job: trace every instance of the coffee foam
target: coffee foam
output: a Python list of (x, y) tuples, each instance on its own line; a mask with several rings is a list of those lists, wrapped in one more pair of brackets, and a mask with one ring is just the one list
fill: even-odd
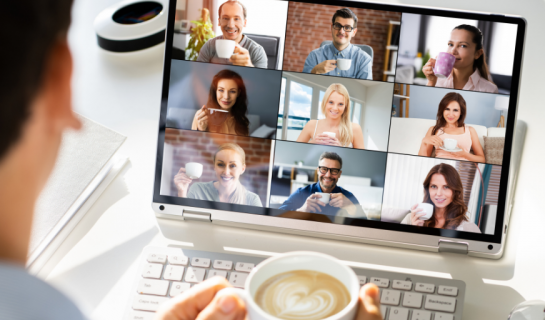
[(321, 272), (305, 270), (297, 270), (280, 274), (273, 277), (262, 284), (258, 289), (255, 296), (255, 302), (266, 312), (278, 318), (289, 320), (313, 320), (324, 319), (340, 312), (350, 303), (350, 294), (346, 287), (337, 279), (327, 274)]

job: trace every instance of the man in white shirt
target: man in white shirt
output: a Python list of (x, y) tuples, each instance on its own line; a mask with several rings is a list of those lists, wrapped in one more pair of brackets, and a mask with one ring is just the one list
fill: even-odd
[[(80, 320), (85, 318), (81, 311), (62, 293), (45, 282), (28, 274), (25, 269), (35, 203), (54, 166), (61, 141), (62, 133), (68, 129), (78, 130), (80, 123), (73, 113), (71, 103), (71, 91), (72, 59), (67, 40), (72, 0), (9, 0), (3, 3), (11, 12), (0, 20), (0, 39), (2, 46), (0, 53), (0, 68), (2, 75), (0, 82), (0, 319)], [(167, 302), (157, 314), (157, 320), (243, 320), (246, 313), (243, 301), (233, 295), (215, 295), (218, 291), (230, 285), (226, 280), (218, 277), (204, 282)], [(378, 288), (371, 286), (362, 291), (361, 306), (358, 320), (370, 320), (381, 319), (378, 307)]]

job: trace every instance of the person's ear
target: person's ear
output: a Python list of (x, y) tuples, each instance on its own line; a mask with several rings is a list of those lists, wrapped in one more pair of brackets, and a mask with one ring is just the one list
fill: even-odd
[(245, 163), (242, 167), (242, 171), (241, 173), (242, 175), (245, 171), (246, 167)]
[(476, 60), (480, 58), (482, 54), (483, 55), (484, 54), (484, 50), (482, 48), (480, 49), (475, 52), (475, 56), (474, 59)]
[(244, 22), (243, 27), (246, 28), (247, 23), (247, 19), (244, 19)]
[(354, 28), (352, 32), (353, 32), (352, 38), (353, 37), (355, 36), (357, 32), (357, 28)]

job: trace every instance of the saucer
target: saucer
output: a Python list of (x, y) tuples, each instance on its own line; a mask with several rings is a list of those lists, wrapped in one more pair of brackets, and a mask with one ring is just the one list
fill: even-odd
[(442, 147), (439, 147), (439, 148), (448, 152), (458, 152), (463, 150), (459, 148), (452, 149), (448, 149), (444, 147), (440, 146)]

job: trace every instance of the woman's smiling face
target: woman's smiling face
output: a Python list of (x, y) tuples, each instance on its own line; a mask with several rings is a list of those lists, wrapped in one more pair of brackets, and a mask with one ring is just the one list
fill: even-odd
[(473, 33), (469, 31), (465, 30), (458, 29), (454, 29), (451, 33), (451, 38), (448, 43), (448, 47), (447, 52), (452, 54), (456, 57), (454, 68), (461, 69), (467, 67), (473, 67), (474, 61), (482, 55), (483, 51), (482, 49), (476, 50), (477, 45), (473, 41)]
[(342, 116), (346, 108), (345, 101), (345, 97), (342, 95), (334, 91), (330, 95), (326, 103), (325, 112), (326, 119), (327, 118), (336, 119), (340, 119)]
[(461, 108), (458, 102), (456, 101), (451, 101), (445, 108), (443, 112), (443, 116), (447, 124), (451, 124), (456, 126), (458, 125), (458, 121), (461, 115)]
[(216, 174), (216, 178), (220, 185), (224, 187), (231, 187), (235, 185), (239, 180), (240, 175), (245, 171), (245, 164), (243, 164), (243, 160), (237, 152), (233, 150), (225, 149), (217, 153), (215, 157), (214, 169)]
[(439, 208), (445, 208), (452, 202), (453, 198), (453, 193), (452, 189), (448, 186), (445, 178), (442, 174), (436, 173), (431, 177), (429, 186), (429, 190), (430, 198), (434, 205)]
[(238, 87), (235, 81), (231, 79), (219, 79), (216, 92), (217, 102), (220, 107), (225, 110), (230, 110), (235, 103), (239, 93)]

